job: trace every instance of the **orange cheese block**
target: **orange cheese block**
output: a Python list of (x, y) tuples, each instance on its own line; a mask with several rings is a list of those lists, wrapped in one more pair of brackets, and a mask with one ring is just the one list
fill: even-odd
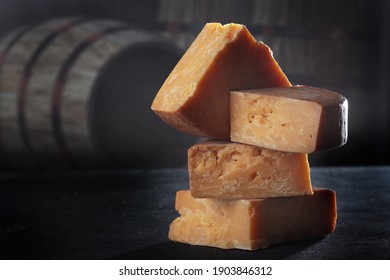
[(219, 141), (207, 141), (193, 146), (188, 150), (188, 165), (191, 195), (195, 197), (210, 197), (228, 199), (240, 199), (276, 197), (285, 196), (294, 196), (308, 194), (312, 194), (309, 165), (307, 157), (307, 154), (281, 152), (239, 143)]
[(218, 23), (208, 23), (195, 40), (170, 74), (155, 97), (151, 108), (167, 123), (184, 133), (218, 139), (230, 139), (229, 102), (229, 91), (234, 90), (269, 87), (286, 87), (291, 85), (273, 57), (272, 52), (265, 44), (256, 41), (245, 26), (237, 24), (227, 24), (223, 26)]
[(348, 103), (346, 98), (334, 92), (323, 89), (308, 87), (296, 86), (298, 87), (257, 89), (238, 91), (232, 91), (230, 95), (231, 103), (231, 140), (239, 142), (276, 150), (288, 152), (307, 153), (340, 147), (346, 143), (347, 136)]
[(314, 189), (314, 194), (301, 196), (242, 200), (226, 200), (211, 198), (193, 198), (189, 191), (179, 191), (176, 195), (176, 208), (181, 216), (174, 220), (170, 226), (169, 236), (171, 240), (190, 244), (217, 247), (225, 249), (230, 249), (234, 248), (252, 250), (263, 248), (291, 241), (307, 239), (318, 238), (333, 232), (336, 225), (336, 197), (335, 192), (325, 189)]

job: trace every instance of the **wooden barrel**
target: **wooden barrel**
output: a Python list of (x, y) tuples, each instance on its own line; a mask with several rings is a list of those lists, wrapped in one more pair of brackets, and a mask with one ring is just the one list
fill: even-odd
[[(180, 51), (168, 41), (156, 35), (116, 21), (81, 18), (62, 18), (45, 22), (21, 32), (17, 39), (5, 38), (7, 42), (14, 41), (2, 59), (0, 81), (0, 138), (1, 148), (12, 166), (23, 168), (87, 168), (111, 166), (130, 167), (143, 167), (158, 166), (164, 162), (164, 156), (155, 147), (164, 147), (164, 140), (158, 141), (152, 136), (156, 134), (167, 136), (168, 150), (189, 145), (190, 137), (182, 136), (164, 125), (155, 131), (151, 131), (158, 121), (149, 108), (156, 91), (180, 57)], [(178, 163), (183, 163), (184, 159), (176, 159), (174, 155), (170, 158)]]

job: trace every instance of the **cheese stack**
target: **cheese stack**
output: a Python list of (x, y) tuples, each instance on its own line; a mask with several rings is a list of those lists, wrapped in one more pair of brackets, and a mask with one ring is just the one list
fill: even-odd
[(228, 249), (235, 248), (252, 250), (267, 247), (289, 241), (320, 237), (334, 231), (336, 223), (336, 192), (321, 188), (312, 188), (307, 153), (338, 147), (346, 143), (347, 135), (347, 100), (334, 92), (308, 87), (293, 87), (274, 59), (271, 50), (264, 44), (255, 40), (243, 25), (208, 23), (173, 70), (154, 99), (152, 109), (166, 122), (184, 133), (216, 139), (197, 144), (188, 150), (188, 162), (190, 189), (176, 192), (176, 208), (180, 215), (170, 226), (169, 239), (180, 242)]

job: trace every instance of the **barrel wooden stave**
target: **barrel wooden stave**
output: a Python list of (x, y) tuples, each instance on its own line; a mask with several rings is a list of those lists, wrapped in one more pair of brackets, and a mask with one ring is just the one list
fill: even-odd
[[(26, 116), (28, 132), (35, 154), (41, 165), (47, 168), (51, 168), (66, 167), (68, 163), (59, 153), (58, 146), (53, 136), (52, 111), (52, 97), (55, 84), (61, 68), (65, 62), (79, 44), (84, 41), (86, 37), (106, 29), (122, 25), (121, 23), (109, 20), (87, 20), (89, 21), (77, 24), (65, 32), (61, 33), (57, 37), (44, 51), (35, 65), (28, 84), (26, 106)], [(82, 85), (77, 85), (78, 89), (83, 89)]]
[(34, 160), (31, 152), (26, 146), (21, 137), (23, 132), (20, 129), (18, 119), (18, 94), (23, 77), (26, 65), (31, 57), (31, 51), (36, 49), (47, 36), (54, 30), (58, 29), (75, 20), (74, 18), (62, 18), (49, 21), (36, 26), (22, 36), (14, 46), (9, 51), (3, 62), (1, 73), (0, 82), (1, 87), (0, 92), (0, 142), (10, 161), (15, 165), (21, 166), (23, 168), (35, 168), (36, 164)]

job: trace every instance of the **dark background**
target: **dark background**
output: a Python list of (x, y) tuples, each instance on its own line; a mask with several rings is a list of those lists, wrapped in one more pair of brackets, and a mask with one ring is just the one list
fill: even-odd
[[(16, 27), (26, 24), (60, 16), (83, 15), (104, 18), (110, 18), (133, 23), (140, 27), (161, 33), (170, 38), (184, 51), (191, 43), (206, 22), (217, 21), (222, 23), (235, 22), (245, 24), (251, 32), (258, 40), (262, 40), (272, 48), (276, 59), (293, 84), (303, 84), (327, 88), (345, 95), (349, 101), (349, 140), (346, 146), (336, 150), (317, 153), (310, 156), (311, 165), (378, 165), (390, 163), (389, 150), (389, 66), (390, 6), (388, 1), (373, 0), (328, 0), (324, 1), (292, 0), (264, 0), (260, 1), (218, 0), (207, 1), (145, 0), (141, 1), (109, 0), (33, 0), (0, 0), (0, 37)], [(149, 167), (165, 167), (184, 166), (186, 162), (168, 163), (157, 159), (171, 156), (161, 147), (160, 155), (156, 156), (156, 162), (151, 162)], [(173, 152), (186, 155), (185, 147)], [(189, 144), (200, 139), (186, 138)], [(145, 150), (142, 157), (152, 158)], [(152, 124), (164, 126), (163, 121)], [(148, 137), (155, 137), (152, 132)], [(154, 99), (152, 94), (148, 100)], [(151, 110), (146, 105), (145, 110)]]
[[(188, 188), (188, 173), (185, 167), (187, 146), (201, 139), (183, 135), (169, 127), (150, 111), (150, 105), (160, 85), (152, 85), (154, 89), (132, 97), (135, 103), (128, 106), (138, 110), (136, 114), (130, 109), (127, 117), (134, 117), (134, 127), (144, 128), (137, 136), (117, 140), (129, 154), (132, 166), (138, 170), (77, 172), (15, 173), (10, 168), (0, 169), (0, 259), (168, 259), (376, 259), (390, 259), (389, 197), (390, 167), (367, 167), (367, 165), (386, 165), (390, 164), (389, 149), (389, 102), (390, 0), (330, 0), (322, 1), (297, 0), (269, 0), (253, 1), (231, 0), (145, 0), (139, 1), (119, 0), (0, 0), (0, 36), (19, 26), (64, 16), (87, 16), (120, 20), (166, 36), (184, 52), (207, 21), (244, 23), (258, 40), (262, 40), (272, 48), (276, 59), (293, 84), (303, 84), (328, 88), (339, 92), (349, 98), (349, 142), (342, 148), (310, 155), (310, 165), (328, 165), (311, 169), (312, 185), (330, 188), (337, 192), (338, 222), (335, 233), (324, 238), (292, 243), (254, 252), (189, 246), (168, 241), (168, 226), (178, 214), (174, 208), (175, 191)], [(327, 167), (333, 165), (365, 165), (361, 167)], [(138, 83), (148, 83), (147, 79), (136, 78)], [(125, 127), (123, 134), (134, 131)], [(156, 145), (153, 153), (147, 148)], [(141, 65), (154, 65), (151, 61)]]

